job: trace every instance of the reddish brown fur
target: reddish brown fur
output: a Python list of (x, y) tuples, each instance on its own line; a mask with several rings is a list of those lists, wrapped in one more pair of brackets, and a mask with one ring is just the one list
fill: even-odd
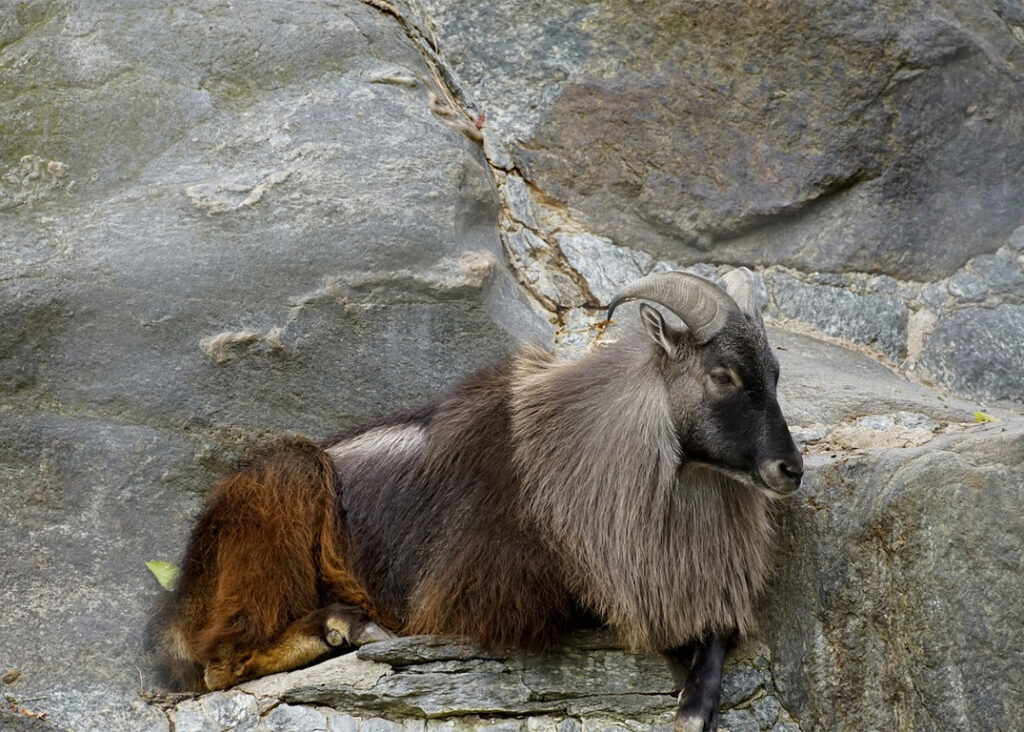
[[(246, 466), (220, 483), (210, 495), (191, 538), (180, 586), (176, 590), (176, 610), (165, 609), (176, 616), (160, 639), (165, 658), (169, 659), (169, 673), (178, 686), (202, 690), (199, 667), (240, 669), (255, 653), (271, 649), (312, 623), (310, 616), (333, 600), (356, 606), (373, 615), (379, 622), (395, 626), (395, 622), (376, 613), (369, 598), (345, 564), (345, 538), (335, 514), (334, 470), (329, 457), (319, 448), (303, 439), (284, 439), (250, 454)], [(260, 668), (235, 674), (240, 677), (259, 675)]]

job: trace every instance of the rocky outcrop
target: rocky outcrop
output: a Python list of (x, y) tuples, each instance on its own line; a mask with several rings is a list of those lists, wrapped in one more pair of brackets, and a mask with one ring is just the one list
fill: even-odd
[(633, 657), (587, 635), (553, 656), (502, 655), (431, 639), (396, 641), (307, 670), (169, 706), (151, 702), (158, 684), (143, 646), (143, 624), (157, 589), (143, 562), (176, 557), (204, 492), (249, 444), (286, 429), (320, 436), (364, 416), (424, 400), (523, 337), (551, 344), (570, 356), (618, 336), (632, 309), (606, 325), (601, 307), (622, 283), (653, 270), (687, 267), (712, 278), (738, 262), (757, 265), (759, 295), (783, 366), (782, 405), (808, 457), (808, 479), (797, 500), (781, 505), (777, 576), (761, 611), (762, 632), (732, 656), (724, 724), (732, 729), (1010, 729), (1024, 715), (1019, 546), (1024, 537), (1014, 506), (1024, 467), (1024, 206), (1013, 175), (1021, 166), (1024, 20), (1005, 4), (875, 3), (868, 9), (813, 3), (759, 9), (718, 4), (467, 5), (440, 0), (396, 2), (117, 4), (30, 2), (0, 7), (0, 428), (0, 502), (10, 519), (0, 538), (0, 668), (3, 729), (381, 729), (486, 726), (514, 729), (658, 728), (670, 722), (671, 681), (659, 657)]
[[(176, 732), (207, 730), (392, 730), (527, 730), (561, 732), (589, 729), (670, 730), (674, 716), (676, 680), (664, 658), (657, 654), (633, 654), (622, 651), (607, 634), (590, 632), (568, 637), (563, 647), (543, 654), (502, 652), (426, 637), (403, 638), (371, 645), (306, 670), (269, 677), (178, 704), (169, 714)], [(734, 664), (723, 679), (725, 703), (732, 708), (723, 717), (737, 731), (745, 729), (790, 732), (796, 728), (773, 694), (765, 656), (749, 648), (754, 658)]]
[(1024, 713), (1024, 668), (1019, 636), (1024, 623), (1020, 547), (1024, 524), (1017, 506), (1024, 474), (1024, 423), (1020, 419), (938, 437), (925, 444), (904, 449), (816, 455), (813, 459), (810, 485), (782, 521), (779, 572), (763, 621), (780, 700), (805, 729), (989, 730), (1015, 728)]
[(974, 255), (995, 251), (1021, 222), (1022, 192), (1014, 180), (1024, 160), (1024, 119), (1018, 103), (1024, 89), (1021, 17), (995, 3), (979, 6), (918, 0), (858, 4), (809, 1), (793, 3), (692, 2), (645, 5), (609, 0), (556, 6), (500, 0), (483, 5), (444, 0), (421, 1), (436, 26), (439, 45), (507, 145), (512, 160), (532, 185), (567, 206), (584, 226), (621, 244), (691, 263), (712, 259), (736, 263), (783, 264), (801, 269), (880, 272), (904, 279), (947, 277)]
[(523, 284), (557, 324), (556, 342), (580, 345), (616, 284), (652, 269), (727, 263), (762, 264), (769, 313), (800, 328), (868, 347), (913, 378), (984, 400), (1017, 399), (1024, 391), (1021, 306), (1024, 301), (1024, 195), (1012, 181), (1024, 143), (1024, 117), (1016, 101), (1024, 92), (1024, 51), (1019, 16), (1001, 7), (876, 2), (870, 8), (812, 3), (757, 9), (741, 4), (670, 4), (638, 11), (610, 1), (560, 8), (499, 2), (480, 7), (440, 0), (398, 3), (431, 47), (440, 48), (457, 73), (460, 94), (484, 125), (484, 144), (505, 204), (502, 225), (506, 254)]

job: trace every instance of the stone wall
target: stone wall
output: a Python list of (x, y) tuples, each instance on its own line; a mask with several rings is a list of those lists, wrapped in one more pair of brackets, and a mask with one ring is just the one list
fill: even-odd
[[(399, 641), (289, 676), (169, 706), (152, 702), (160, 689), (142, 641), (145, 618), (158, 589), (143, 562), (177, 557), (202, 496), (248, 445), (286, 429), (321, 436), (359, 418), (424, 400), (524, 338), (552, 345), (570, 357), (617, 337), (636, 315), (629, 306), (607, 327), (601, 309), (619, 285), (652, 270), (686, 268), (713, 277), (739, 262), (753, 267), (783, 372), (780, 400), (808, 460), (808, 479), (795, 500), (779, 506), (779, 567), (761, 612), (762, 631), (732, 657), (724, 725), (734, 729), (1010, 729), (1024, 714), (1019, 488), (1024, 481), (1024, 192), (1019, 179), (1024, 147), (1024, 16), (1000, 2), (775, 3), (454, 3), (447, 0), (299, 2), (96, 3), (27, 1), (0, 7), (0, 422), (0, 503), (10, 520), (0, 538), (0, 667), (3, 729), (383, 729), (489, 725), (505, 729), (650, 728), (668, 724), (671, 683), (659, 658), (633, 657), (590, 637), (551, 657), (501, 656), (433, 640)], [(369, 668), (383, 674), (363, 689), (349, 675)]]

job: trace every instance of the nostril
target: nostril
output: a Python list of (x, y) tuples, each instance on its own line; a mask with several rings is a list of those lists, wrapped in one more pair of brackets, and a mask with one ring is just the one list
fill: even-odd
[(782, 458), (784, 459), (769, 459), (760, 464), (758, 471), (762, 480), (768, 488), (778, 494), (788, 494), (799, 488), (803, 476), (802, 461)]
[(786, 479), (790, 480), (798, 485), (801, 483), (803, 473), (802, 468), (791, 465), (784, 461), (780, 461), (778, 464), (778, 468), (780, 472)]

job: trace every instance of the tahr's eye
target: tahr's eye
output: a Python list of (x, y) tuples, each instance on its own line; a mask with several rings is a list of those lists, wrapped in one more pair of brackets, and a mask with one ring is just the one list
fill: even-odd
[(719, 368), (711, 371), (710, 376), (713, 382), (720, 385), (729, 385), (733, 384), (732, 376), (728, 370)]

